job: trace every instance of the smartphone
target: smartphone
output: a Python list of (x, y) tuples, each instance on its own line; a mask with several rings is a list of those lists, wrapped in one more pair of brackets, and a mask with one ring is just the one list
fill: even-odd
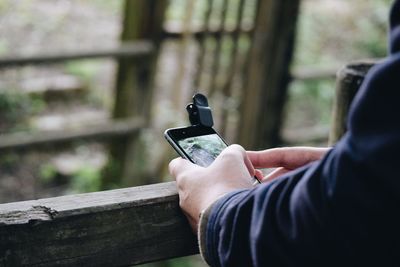
[[(185, 127), (168, 129), (164, 132), (164, 136), (171, 145), (178, 153), (182, 157), (202, 167), (208, 167), (228, 145), (218, 133), (212, 127), (194, 126)], [(255, 175), (254, 175), (254, 185), (262, 183)]]
[(191, 126), (187, 127), (167, 129), (164, 133), (164, 135), (167, 140), (178, 153), (182, 157), (200, 166), (205, 167), (209, 166), (215, 159), (227, 146), (226, 142), (221, 137), (213, 128), (200, 126)]

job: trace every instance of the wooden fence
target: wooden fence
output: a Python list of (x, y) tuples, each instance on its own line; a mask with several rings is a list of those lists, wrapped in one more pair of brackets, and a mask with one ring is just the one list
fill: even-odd
[[(117, 60), (118, 66), (112, 117), (120, 122), (136, 120), (129, 130), (120, 127), (104, 131), (104, 127), (112, 127), (120, 124), (111, 122), (106, 125), (93, 126), (97, 131), (80, 129), (76, 132), (63, 132), (5, 135), (0, 136), (0, 149), (29, 148), (46, 143), (51, 144), (67, 142), (83, 138), (89, 139), (107, 136), (111, 140), (109, 165), (105, 168), (103, 184), (105, 189), (112, 184), (116, 184), (144, 175), (138, 170), (142, 167), (131, 163), (147, 161), (142, 158), (143, 144), (140, 143), (138, 128), (151, 127), (153, 100), (155, 94), (154, 81), (160, 49), (167, 40), (180, 40), (182, 51), (182, 60), (186, 60), (185, 55), (192, 39), (196, 41), (195, 72), (190, 78), (191, 82), (188, 89), (182, 89), (178, 81), (176, 89), (171, 95), (179, 100), (173, 105), (183, 107), (196, 90), (220, 100), (220, 105), (215, 105), (214, 112), (218, 128), (230, 141), (240, 143), (249, 148), (271, 147), (280, 141), (280, 131), (287, 84), (294, 77), (290, 75), (289, 69), (294, 43), (299, 1), (287, 0), (280, 1), (268, 0), (243, 0), (237, 1), (223, 0), (220, 7), (216, 8), (216, 0), (204, 0), (200, 26), (196, 28), (191, 22), (199, 6), (192, 0), (185, 2), (186, 13), (179, 27), (164, 24), (164, 15), (167, 8), (167, 1), (159, 0), (125, 0), (121, 48), (92, 51), (80, 51), (75, 53), (41, 54), (28, 57), (0, 58), (0, 69), (30, 65), (39, 65), (59, 63), (68, 60), (78, 60), (92, 58), (113, 58)], [(178, 80), (187, 74), (183, 63), (178, 66)], [(112, 162), (120, 162), (117, 172)], [(266, 126), (258, 131), (252, 131), (260, 125)], [(234, 110), (241, 109), (240, 118)], [(305, 77), (304, 73), (297, 73), (298, 77)], [(147, 181), (137, 181), (136, 186)], [(267, 120), (262, 114), (268, 114)], [(234, 10), (233, 15), (227, 10)], [(182, 112), (182, 108), (175, 112)], [(114, 140), (112, 136), (120, 138)]]

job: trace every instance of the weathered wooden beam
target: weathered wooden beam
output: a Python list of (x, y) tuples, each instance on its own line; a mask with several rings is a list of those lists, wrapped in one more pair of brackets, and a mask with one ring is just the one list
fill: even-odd
[(120, 120), (109, 122), (90, 125), (85, 125), (85, 127), (81, 129), (60, 130), (56, 131), (36, 132), (26, 132), (7, 134), (0, 134), (0, 151), (6, 150), (23, 149), (27, 149), (42, 145), (51, 145), (76, 141), (81, 140), (100, 140), (118, 137), (119, 136), (125, 136), (139, 131), (145, 124), (143, 119), (135, 118), (136, 119)]
[(329, 144), (332, 145), (338, 141), (343, 135), (347, 131), (346, 124), (349, 110), (351, 104), (363, 81), (368, 72), (375, 63), (379, 62), (376, 60), (366, 60), (368, 61), (363, 61), (351, 63), (347, 65), (339, 71), (337, 77), (336, 92), (333, 110), (332, 127), (330, 133), (329, 140)]
[(79, 60), (84, 59), (105, 58), (109, 57), (118, 58), (132, 58), (143, 57), (151, 55), (154, 51), (154, 47), (151, 42), (147, 41), (134, 41), (136, 42), (123, 44), (117, 48), (97, 49), (85, 51), (69, 52), (65, 51), (56, 53), (46, 53), (38, 54), (31, 56), (4, 57), (0, 58), (0, 68), (4, 68), (27, 65), (52, 64), (62, 62), (69, 60)]
[[(216, 43), (216, 46), (213, 52), (213, 62), (211, 67), (211, 71), (213, 74), (211, 77), (210, 86), (208, 90), (208, 95), (211, 97), (215, 94), (218, 88), (217, 83), (218, 77), (220, 73), (221, 65), (222, 58), (223, 54), (221, 54), (223, 41), (222, 36), (223, 35), (220, 36), (215, 39)], [(218, 28), (222, 30), (226, 27), (226, 19), (228, 4), (228, 0), (222, 0), (222, 9), (220, 14), (218, 14), (220, 18)], [(221, 31), (221, 35), (223, 32), (224, 31)]]
[(175, 182), (92, 193), (4, 204), (0, 204), (0, 266), (127, 266), (164, 259), (190, 255), (198, 253), (196, 239), (180, 209)]
[[(226, 26), (224, 29), (218, 28), (220, 27), (211, 28), (208, 26), (209, 16), (205, 15), (206, 19), (204, 19), (206, 26), (200, 27), (196, 27), (189, 30), (191, 34), (194, 38), (201, 39), (205, 37), (205, 36), (209, 36), (218, 39), (225, 35), (225, 36), (241, 34), (250, 34), (253, 32), (253, 28), (250, 26), (243, 25), (245, 26), (240, 25), (240, 27), (230, 27)], [(179, 24), (167, 24), (165, 25), (166, 29), (162, 33), (162, 38), (182, 38), (184, 34), (184, 29), (183, 25)]]
[[(124, 42), (131, 42), (144, 39), (151, 40), (155, 48), (151, 58), (139, 64), (126, 59), (119, 59), (116, 78), (115, 99), (113, 111), (113, 117), (117, 119), (139, 116), (145, 118), (146, 124), (150, 125), (153, 95), (154, 89), (153, 83), (160, 43), (162, 30), (162, 25), (165, 11), (168, 1), (150, 0), (125, 0), (124, 11), (123, 29), (121, 39)], [(108, 163), (103, 172), (102, 188), (107, 189), (116, 185), (116, 184), (135, 185), (147, 184), (149, 182), (146, 178), (146, 155), (144, 152), (144, 144), (138, 134), (134, 134), (124, 139), (119, 140), (111, 145)], [(137, 180), (133, 181), (134, 176)]]
[(238, 132), (238, 142), (248, 149), (255, 149), (266, 148), (278, 145), (281, 141), (280, 132), (283, 119), (283, 113), (287, 92), (287, 87), (290, 80), (290, 75), (289, 71), (292, 58), (300, 0), (260, 0), (257, 9), (257, 14), (253, 36), (252, 45), (249, 58), (249, 64), (247, 68), (246, 84), (242, 94), (241, 115)]

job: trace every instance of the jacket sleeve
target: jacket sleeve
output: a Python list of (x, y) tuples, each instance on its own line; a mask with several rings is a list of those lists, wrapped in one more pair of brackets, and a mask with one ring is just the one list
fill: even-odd
[(391, 23), (391, 56), (384, 62), (377, 66), (369, 73), (353, 103), (349, 117), (347, 133), (329, 153), (321, 160), (285, 175), (270, 183), (261, 185), (254, 189), (233, 192), (220, 199), (205, 211), (201, 219), (199, 237), (203, 256), (211, 266), (358, 266), (400, 266), (400, 220), (398, 215), (400, 208), (400, 76), (399, 29), (400, 1), (396, 1), (392, 12)]

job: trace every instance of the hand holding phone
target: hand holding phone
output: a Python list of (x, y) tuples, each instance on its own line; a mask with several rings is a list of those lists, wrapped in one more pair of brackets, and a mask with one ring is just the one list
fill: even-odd
[[(203, 167), (208, 167), (228, 145), (226, 143), (218, 133), (212, 127), (190, 126), (186, 127), (168, 129), (164, 132), (164, 136), (171, 145), (178, 153), (182, 157), (192, 162), (193, 163)], [(256, 183), (262, 183), (255, 176)]]
[[(202, 167), (208, 167), (228, 145), (226, 143), (221, 137), (212, 127), (213, 125), (213, 120), (211, 110), (208, 104), (207, 98), (201, 94), (197, 94), (193, 96), (193, 103), (190, 103), (186, 108), (189, 114), (189, 119), (192, 125), (193, 126), (186, 127), (167, 129), (164, 133), (165, 138), (178, 153), (182, 157)], [(254, 177), (257, 183), (261, 183), (257, 177)]]

